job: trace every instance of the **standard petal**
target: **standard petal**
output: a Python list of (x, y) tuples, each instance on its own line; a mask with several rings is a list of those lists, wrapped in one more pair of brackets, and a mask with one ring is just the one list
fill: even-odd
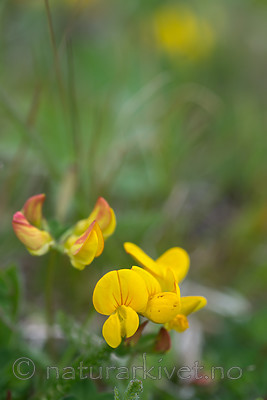
[(121, 270), (117, 271), (119, 285), (121, 296), (121, 305), (125, 305), (130, 307), (134, 310), (138, 312), (142, 312), (146, 307), (148, 299), (148, 296), (145, 283), (141, 276), (135, 271), (126, 269)]
[(202, 308), (207, 304), (207, 301), (205, 297), (201, 296), (184, 296), (186, 297), (181, 297), (181, 305), (180, 314), (186, 315), (186, 316), (201, 309)]
[(156, 294), (162, 291), (161, 288), (161, 287), (157, 279), (151, 274), (145, 270), (139, 267), (133, 265), (132, 270), (138, 273), (143, 279), (146, 285), (147, 290), (148, 294), (148, 297), (151, 297)]
[(45, 198), (45, 194), (39, 194), (29, 198), (26, 202), (23, 207), (22, 212), (29, 223), (39, 228), (41, 227), (42, 217), (42, 208)]
[(162, 268), (162, 275), (161, 277), (157, 277), (157, 279), (161, 287), (162, 291), (167, 292), (173, 292), (179, 295), (180, 297), (180, 290), (174, 274), (173, 270), (167, 267), (165, 268), (166, 267)]
[(79, 235), (83, 233), (90, 225), (94, 220), (96, 220), (100, 228), (105, 239), (109, 237), (114, 231), (116, 226), (116, 218), (113, 209), (111, 209), (107, 201), (103, 197), (99, 197), (96, 203), (92, 212), (87, 219), (80, 220), (76, 225), (74, 229), (74, 234)]
[(95, 287), (93, 295), (93, 303), (96, 310), (98, 312), (105, 315), (111, 315), (119, 306), (125, 305), (131, 307), (138, 312), (145, 309), (148, 300), (148, 296), (145, 283), (141, 277), (134, 271), (126, 269), (122, 269), (120, 270), (110, 271), (99, 280)]
[(94, 258), (98, 256), (102, 253), (104, 245), (103, 237), (100, 229), (95, 220), (85, 232), (85, 233), (76, 239), (74, 243), (68, 249), (69, 243), (74, 240), (70, 237), (66, 243), (67, 253), (70, 255), (73, 266), (79, 269), (83, 269), (81, 265), (85, 266), (88, 265), (92, 262)]
[(103, 236), (106, 238), (114, 232), (116, 225), (116, 221), (114, 212), (110, 207), (108, 203), (103, 197), (99, 197), (95, 205), (93, 210), (88, 219), (91, 220), (96, 220), (98, 223), (103, 233)]
[(149, 272), (156, 277), (161, 276), (162, 272), (160, 266), (141, 249), (141, 248), (134, 244), (129, 242), (125, 242), (127, 243), (124, 243), (124, 247), (125, 251), (129, 254), (142, 266)]
[(20, 211), (14, 214), (12, 223), (14, 231), (19, 240), (26, 246), (29, 252), (34, 255), (42, 255), (46, 253), (54, 242), (53, 239), (49, 233), (45, 231), (39, 229), (30, 224), (25, 217)]
[(111, 207), (109, 210), (110, 215), (110, 219), (108, 224), (107, 224), (105, 228), (102, 229), (103, 235), (105, 239), (112, 235), (115, 230), (116, 226), (116, 217), (113, 209)]
[(93, 304), (97, 312), (101, 314), (108, 315), (112, 314), (121, 304), (121, 297), (120, 288), (118, 280), (118, 271), (110, 271), (103, 276), (97, 283), (94, 289), (93, 296)]
[(176, 281), (179, 282), (183, 279), (184, 279), (188, 271), (190, 263), (190, 259), (188, 254), (184, 249), (177, 247), (175, 247), (168, 250), (159, 257), (156, 261), (156, 263), (164, 268), (170, 268), (173, 272), (175, 276)]
[(98, 246), (96, 254), (96, 257), (100, 256), (102, 253), (104, 249), (104, 239), (103, 234), (97, 222), (96, 222), (94, 226), (95, 231), (97, 235), (98, 241)]
[(105, 321), (105, 322), (103, 326), (102, 331), (103, 336), (107, 343), (110, 347), (115, 348), (119, 346), (121, 342), (122, 339), (121, 334), (121, 326), (119, 318), (117, 312), (113, 314)]
[(148, 302), (147, 307), (143, 315), (149, 319), (153, 322), (158, 323), (164, 323), (168, 322), (174, 318), (179, 312), (180, 306), (180, 300), (179, 296), (175, 293), (169, 292), (163, 292), (157, 294), (150, 298)]
[(131, 307), (121, 306), (117, 311), (119, 318), (121, 326), (121, 336), (124, 337), (128, 338), (134, 335), (138, 328), (139, 324), (139, 318), (137, 313)]

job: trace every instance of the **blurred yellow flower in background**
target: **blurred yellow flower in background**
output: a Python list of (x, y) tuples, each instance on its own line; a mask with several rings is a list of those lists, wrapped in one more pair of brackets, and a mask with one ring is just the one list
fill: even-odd
[(190, 8), (186, 6), (166, 5), (158, 10), (153, 17), (153, 23), (155, 35), (158, 47), (167, 53), (171, 56), (182, 56), (188, 59), (193, 60), (199, 59), (208, 55), (213, 50), (215, 39), (215, 33), (212, 27), (207, 20), (199, 16)]

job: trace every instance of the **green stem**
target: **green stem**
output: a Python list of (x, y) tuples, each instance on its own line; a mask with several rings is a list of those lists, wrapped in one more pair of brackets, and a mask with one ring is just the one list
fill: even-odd
[(64, 112), (65, 110), (66, 112), (65, 96), (65, 92), (62, 79), (59, 60), (58, 53), (55, 36), (53, 25), (51, 12), (49, 2), (49, 0), (44, 0), (45, 4), (47, 19), (50, 37), (51, 44), (53, 53), (54, 63), (55, 72), (59, 91), (60, 96)]
[(55, 274), (54, 272), (56, 257), (57, 254), (55, 250), (51, 249), (49, 262), (46, 269), (45, 286), (45, 307), (47, 326), (47, 343), (50, 354), (53, 355), (54, 353), (53, 339), (52, 334), (53, 334), (52, 330), (54, 323), (54, 298), (53, 294), (54, 278)]

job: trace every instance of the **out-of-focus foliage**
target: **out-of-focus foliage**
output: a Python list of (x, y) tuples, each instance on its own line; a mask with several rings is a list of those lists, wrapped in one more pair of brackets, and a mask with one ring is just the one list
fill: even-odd
[(136, 400), (140, 399), (140, 398), (139, 394), (142, 393), (143, 389), (143, 386), (141, 381), (135, 380), (131, 380), (124, 394), (121, 396), (117, 388), (114, 389), (115, 400), (123, 400), (121, 399), (128, 400)]
[[(53, 49), (44, 0), (1, 0), (0, 5), (0, 182), (1, 192), (0, 215), (0, 399), (5, 400), (12, 389), (12, 400), (112, 399), (114, 385), (123, 394), (128, 383), (116, 379), (87, 381), (45, 381), (45, 366), (50, 365), (76, 365), (81, 355), (90, 363), (98, 361), (111, 365), (97, 353), (103, 350), (99, 342), (91, 355), (93, 333), (99, 333), (103, 320), (93, 315), (91, 297), (95, 283), (108, 270), (132, 265), (122, 248), (123, 241), (135, 242), (154, 258), (173, 246), (181, 246), (190, 253), (192, 285), (201, 283), (207, 290), (208, 309), (189, 322), (191, 335), (174, 335), (172, 351), (164, 357), (163, 365), (185, 365), (199, 358), (208, 369), (213, 365), (228, 368), (237, 365), (245, 371), (241, 380), (218, 379), (206, 385), (186, 384), (174, 377), (170, 380), (144, 381), (143, 399), (256, 399), (266, 397), (266, 346), (267, 210), (266, 65), (267, 5), (266, 1), (167, 1), (79, 0), (50, 0), (55, 43)], [(69, 259), (46, 255), (42, 258), (30, 257), (15, 237), (11, 225), (12, 216), (30, 196), (37, 193), (47, 193), (46, 215), (52, 216), (48, 222), (58, 236), (74, 222), (86, 217), (99, 196), (104, 196), (116, 211), (118, 225), (115, 233), (106, 243), (103, 255), (82, 273), (69, 266)], [(54, 282), (52, 297), (56, 331), (46, 344), (47, 328), (44, 322), (45, 284), (48, 266)], [(12, 362), (23, 355), (33, 359), (39, 372), (33, 380), (19, 381), (12, 373)], [(149, 364), (158, 363), (159, 355), (149, 355)], [(143, 361), (137, 356), (133, 361), (138, 365)], [(190, 293), (185, 286), (182, 296)]]

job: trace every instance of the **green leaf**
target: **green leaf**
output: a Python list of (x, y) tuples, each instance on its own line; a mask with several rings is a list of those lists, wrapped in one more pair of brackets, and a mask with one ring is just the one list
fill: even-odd
[(140, 399), (140, 398), (139, 394), (143, 392), (143, 386), (142, 381), (138, 380), (131, 380), (124, 395), (124, 400), (136, 400)]
[(21, 294), (20, 285), (20, 281), (17, 268), (15, 265), (12, 265), (0, 271), (0, 297), (1, 311), (4, 311), (5, 315), (9, 317), (14, 323), (18, 314), (19, 307), (20, 301), (20, 292)]
[(6, 343), (9, 339), (14, 329), (18, 314), (19, 310), (20, 300), (20, 281), (17, 268), (13, 265), (0, 271), (0, 345)]
[(115, 386), (114, 391), (114, 400), (121, 400), (121, 398), (118, 390)]

